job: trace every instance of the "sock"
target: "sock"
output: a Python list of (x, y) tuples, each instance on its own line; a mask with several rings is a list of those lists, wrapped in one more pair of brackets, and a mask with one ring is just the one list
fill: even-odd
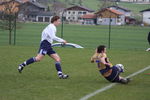
[(35, 57), (33, 57), (29, 59), (20, 65), (23, 67), (25, 67), (25, 66), (33, 63), (37, 61), (36, 60)]
[(56, 62), (55, 65), (56, 69), (58, 73), (58, 75), (62, 74), (62, 70), (61, 67), (60, 62)]

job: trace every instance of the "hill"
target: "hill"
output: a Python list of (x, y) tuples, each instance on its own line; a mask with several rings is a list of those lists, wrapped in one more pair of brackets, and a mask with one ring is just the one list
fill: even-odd
[[(82, 5), (92, 9), (96, 11), (100, 9), (100, 7), (102, 4), (103, 3), (99, 0), (39, 0), (37, 1), (44, 2), (49, 1), (50, 4), (52, 1), (58, 1), (62, 2), (68, 6), (66, 7), (71, 6), (74, 4), (80, 4), (81, 2)], [(150, 8), (149, 4), (139, 4), (133, 3), (123, 2), (119, 2), (118, 5), (119, 6), (130, 9), (133, 13), (134, 15), (135, 13), (135, 16), (139, 15), (139, 11), (149, 8)]]

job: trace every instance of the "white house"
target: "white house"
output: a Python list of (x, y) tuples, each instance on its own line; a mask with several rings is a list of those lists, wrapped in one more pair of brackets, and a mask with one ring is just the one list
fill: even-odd
[(76, 23), (81, 23), (82, 21), (81, 15), (82, 16), (86, 14), (88, 14), (93, 12), (95, 11), (88, 8), (81, 6), (75, 5), (77, 6), (73, 6), (65, 9), (64, 12), (64, 16), (63, 16), (66, 21), (71, 22), (76, 22), (74, 23), (78, 22)]
[(142, 21), (144, 25), (150, 25), (150, 8), (148, 9), (147, 9), (140, 11), (142, 15)]
[(95, 13), (97, 17), (97, 24), (100, 25), (110, 25), (108, 24), (115, 25), (124, 25), (125, 23), (125, 18), (124, 14), (116, 10), (108, 8), (104, 8), (106, 9), (103, 9), (99, 11), (96, 13)]

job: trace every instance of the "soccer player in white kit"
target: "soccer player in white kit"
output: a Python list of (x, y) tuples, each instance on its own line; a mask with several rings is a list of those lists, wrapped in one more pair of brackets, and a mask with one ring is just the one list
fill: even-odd
[(60, 18), (59, 16), (55, 16), (51, 19), (51, 23), (43, 30), (41, 37), (41, 41), (40, 46), (38, 53), (36, 57), (33, 57), (27, 60), (21, 64), (19, 65), (18, 70), (21, 73), (23, 69), (26, 65), (33, 64), (31, 63), (37, 62), (42, 60), (46, 54), (48, 55), (55, 60), (55, 65), (58, 75), (59, 78), (61, 79), (65, 79), (69, 77), (69, 76), (62, 73), (61, 63), (60, 63), (61, 61), (59, 55), (55, 52), (51, 46), (51, 45), (53, 42), (54, 41), (55, 41), (65, 44), (67, 43), (67, 41), (60, 38), (56, 36), (56, 30), (57, 32), (56, 26), (57, 26), (61, 23)]

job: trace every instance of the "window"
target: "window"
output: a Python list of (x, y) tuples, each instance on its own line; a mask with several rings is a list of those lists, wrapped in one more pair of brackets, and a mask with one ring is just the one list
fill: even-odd
[(68, 14), (72, 13), (70, 12), (69, 10)]
[(78, 17), (78, 20), (82, 20), (82, 18), (80, 17)]
[(82, 12), (78, 12), (78, 14), (82, 14)]
[(43, 17), (38, 17), (38, 22), (43, 22)]
[(83, 14), (86, 14), (86, 12), (83, 12)]
[(50, 20), (50, 18), (49, 17), (45, 17), (45, 22), (49, 22)]

